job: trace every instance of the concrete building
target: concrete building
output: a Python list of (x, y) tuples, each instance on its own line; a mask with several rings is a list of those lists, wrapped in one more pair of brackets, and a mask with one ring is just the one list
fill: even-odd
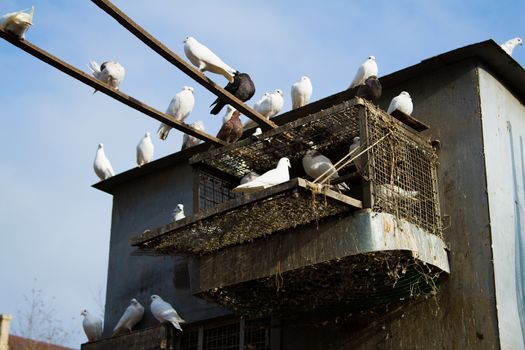
[[(256, 274), (255, 269), (247, 268), (246, 276), (264, 276), (264, 271), (275, 271), (275, 265), (284, 264), (287, 255), (274, 249), (286, 235), (299, 237), (293, 228), (281, 234), (222, 250), (202, 257), (186, 254), (138, 255), (130, 240), (143, 232), (169, 224), (172, 212), (177, 203), (185, 203), (186, 216), (191, 216), (199, 197), (194, 193), (194, 171), (189, 163), (190, 157), (209, 150), (207, 144), (179, 152), (139, 168), (135, 168), (93, 186), (114, 196), (109, 261), (104, 335), (108, 336), (132, 297), (149, 306), (150, 294), (163, 295), (188, 322), (183, 335), (175, 335), (179, 349), (525, 349), (525, 263), (523, 221), (525, 220), (525, 156), (522, 142), (525, 134), (525, 71), (492, 40), (464, 47), (429, 59), (381, 78), (383, 94), (378, 106), (386, 109), (390, 100), (402, 91), (409, 91), (415, 106), (413, 116), (431, 127), (420, 134), (431, 140), (439, 140), (437, 176), (440, 213), (443, 220), (443, 240), (447, 244), (450, 274), (440, 279), (434, 295), (351, 311), (336, 306), (328, 314), (287, 313), (286, 317), (267, 315), (255, 320), (240, 318), (231, 310), (193, 295), (202, 292), (204, 284), (211, 288), (220, 278), (235, 278), (235, 269), (229, 274), (216, 270), (218, 261), (236, 261), (234, 255), (243, 255), (253, 265), (264, 266)], [(296, 229), (302, 236), (314, 239), (341, 232), (356, 222), (363, 211), (353, 211), (336, 223), (324, 222)], [(352, 99), (352, 91), (345, 91), (310, 104), (307, 109), (287, 112), (276, 119), (280, 125)], [(158, 324), (148, 311), (137, 328), (142, 329)], [(264, 270), (265, 263), (270, 262), (274, 270)], [(98, 344), (84, 345), (86, 349), (95, 349)], [(302, 267), (310, 257), (301, 256)], [(311, 240), (301, 241), (306, 247)], [(341, 245), (335, 240), (334, 250)], [(331, 285), (321, 287), (330, 291)]]

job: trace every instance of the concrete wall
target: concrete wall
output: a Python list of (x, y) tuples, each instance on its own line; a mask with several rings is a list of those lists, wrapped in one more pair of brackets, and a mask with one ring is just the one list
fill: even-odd
[(191, 296), (190, 287), (190, 272), (187, 258), (180, 256), (172, 257), (136, 256), (130, 255), (134, 250), (129, 243), (129, 239), (147, 229), (155, 228), (170, 222), (173, 208), (179, 203), (184, 203), (186, 215), (191, 215), (193, 206), (193, 181), (191, 168), (185, 162), (160, 172), (151, 174), (119, 187), (114, 194), (113, 204), (109, 261), (105, 313), (105, 335), (109, 335), (128, 305), (131, 298), (137, 298), (146, 308), (145, 316), (137, 328), (158, 324), (149, 311), (150, 298), (151, 294), (158, 294), (173, 305), (189, 323), (226, 314), (224, 310)]
[(525, 107), (513, 95), (509, 94), (505, 87), (488, 72), (484, 69), (480, 69), (480, 92), (482, 104), (484, 149), (486, 159), (487, 189), (489, 198), (490, 222), (492, 234), (497, 306), (501, 349), (525, 349), (525, 320), (524, 290), (525, 286), (525, 231), (525, 158), (524, 149), (525, 127)]

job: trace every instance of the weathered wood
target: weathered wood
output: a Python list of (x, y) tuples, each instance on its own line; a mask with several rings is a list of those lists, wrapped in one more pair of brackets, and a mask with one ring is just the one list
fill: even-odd
[(81, 344), (81, 350), (113, 350), (117, 349), (136, 350), (175, 349), (175, 336), (176, 332), (172, 326), (168, 324), (162, 324), (155, 327), (133, 331), (131, 333), (103, 339), (97, 341)]
[(397, 110), (396, 110), (390, 114), (393, 117), (397, 119), (406, 125), (419, 132), (421, 132), (426, 130), (430, 128), (430, 127), (422, 122), (411, 116), (404, 113), (404, 112)]
[(105, 0), (93, 0), (91, 1), (111, 16), (140, 40), (191, 78), (215, 95), (234, 107), (247, 117), (259, 124), (262, 129), (267, 130), (278, 127), (275, 123), (249, 107), (240, 100), (225, 90), (188, 63), (155, 38), (114, 5), (111, 1)]
[(204, 141), (220, 146), (225, 145), (225, 142), (204, 132), (194, 129), (187, 125), (177, 120), (172, 116), (165, 114), (134, 98), (101, 82), (92, 76), (65, 62), (36, 46), (26, 40), (21, 40), (0, 28), (0, 37), (35, 57), (83, 83), (88, 85), (101, 92), (132, 108), (185, 133), (196, 137)]

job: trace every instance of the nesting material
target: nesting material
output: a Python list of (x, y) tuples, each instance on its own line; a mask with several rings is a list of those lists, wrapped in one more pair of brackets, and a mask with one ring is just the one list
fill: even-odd
[(317, 221), (332, 216), (361, 208), (361, 202), (324, 187), (320, 187), (299, 177), (288, 182), (273, 187), (265, 191), (248, 196), (244, 196), (200, 212), (200, 213), (154, 230), (148, 231), (132, 239), (132, 244), (139, 247), (143, 251), (153, 251), (157, 254), (185, 253), (204, 254), (229, 246), (243, 243), (287, 229)]
[(383, 251), (356, 255), (317, 264), (263, 278), (242, 283), (200, 292), (198, 296), (219, 304), (238, 314), (250, 317), (259, 317), (272, 314), (284, 316), (288, 314), (325, 312), (337, 306), (337, 312), (369, 309), (375, 306), (406, 301), (424, 294), (433, 295), (438, 291), (441, 270), (430, 265), (426, 265), (406, 251)]

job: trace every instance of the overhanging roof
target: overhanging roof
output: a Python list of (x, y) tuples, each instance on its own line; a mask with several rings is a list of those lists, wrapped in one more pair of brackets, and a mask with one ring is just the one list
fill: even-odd
[[(380, 78), (384, 90), (399, 85), (409, 80), (466, 60), (475, 60), (480, 62), (520, 100), (525, 104), (525, 69), (502, 49), (494, 40), (488, 40), (450, 51), (422, 61), (414, 65), (392, 73)], [(195, 154), (209, 149), (212, 145), (203, 144), (159, 159), (140, 168), (134, 168), (114, 176), (104, 181), (94, 184), (93, 187), (112, 195), (116, 189), (123, 184), (145, 176), (150, 173), (159, 171), (174, 164), (185, 161)], [(303, 107), (284, 113), (273, 119), (278, 126), (319, 111), (348, 100), (354, 96), (354, 90), (346, 90), (308, 104)]]

